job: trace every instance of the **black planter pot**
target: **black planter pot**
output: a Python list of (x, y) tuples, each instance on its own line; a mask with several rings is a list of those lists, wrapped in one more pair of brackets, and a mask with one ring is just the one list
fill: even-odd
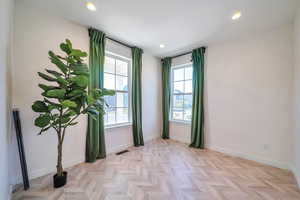
[(53, 177), (54, 188), (58, 188), (64, 186), (66, 184), (67, 180), (67, 172), (64, 171), (63, 174), (63, 176), (58, 176), (56, 173)]

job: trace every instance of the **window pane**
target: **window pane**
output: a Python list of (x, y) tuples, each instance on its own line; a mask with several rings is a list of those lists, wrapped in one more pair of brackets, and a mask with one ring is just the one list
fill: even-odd
[(186, 67), (185, 70), (185, 80), (192, 79), (192, 75), (193, 71), (192, 67)]
[(173, 109), (173, 117), (171, 117), (175, 120), (183, 120), (183, 111), (181, 110), (177, 110)]
[[(103, 118), (104, 118), (104, 123), (105, 125), (108, 124), (108, 118), (107, 113), (106, 113)], [(107, 112), (107, 111), (106, 110), (106, 112)]]
[(185, 80), (184, 79), (184, 68), (178, 68), (180, 69), (175, 69), (173, 70), (174, 74), (174, 80), (173, 81)]
[(186, 108), (191, 109), (192, 107), (192, 95), (184, 95), (184, 108)]
[(107, 56), (105, 56), (104, 71), (105, 72), (111, 73), (115, 73), (115, 59), (111, 58)]
[(184, 81), (179, 81), (181, 82), (174, 82), (174, 89), (173, 93), (176, 93), (174, 94), (179, 93), (183, 93), (184, 92), (183, 88), (184, 90)]
[(116, 89), (119, 90), (124, 91), (128, 91), (128, 78), (126, 77), (120, 76), (116, 76), (117, 81), (116, 84), (117, 84), (116, 87), (117, 85)]
[(189, 121), (191, 121), (192, 115), (192, 109), (185, 109), (184, 114), (184, 120)]
[(117, 107), (128, 107), (128, 93), (118, 93), (116, 94), (117, 98)]
[(117, 119), (117, 123), (122, 123), (130, 121), (128, 119), (128, 108), (117, 108), (116, 111)]
[(120, 60), (116, 60), (116, 74), (127, 76), (128, 74), (128, 63)]
[(115, 115), (116, 111), (115, 110), (117, 109), (113, 108), (110, 108), (107, 112), (106, 110), (107, 119), (107, 123), (108, 125), (115, 124), (116, 123), (115, 119)]
[(108, 109), (110, 109), (112, 107), (116, 107), (116, 96), (115, 95), (113, 96), (105, 96), (104, 98), (106, 102), (109, 106)]
[(114, 91), (115, 87), (115, 76), (111, 74), (104, 73), (104, 88), (109, 89), (113, 89)]
[(190, 79), (189, 81), (185, 81), (185, 85), (184, 90), (185, 88), (185, 93), (192, 93), (192, 82)]
[(183, 108), (183, 95), (174, 95), (173, 98), (173, 107), (179, 108)]

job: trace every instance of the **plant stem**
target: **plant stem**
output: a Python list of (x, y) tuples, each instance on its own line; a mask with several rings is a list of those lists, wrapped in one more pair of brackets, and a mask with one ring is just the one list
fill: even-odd
[(58, 151), (57, 166), (57, 174), (58, 176), (62, 176), (63, 174), (62, 159), (62, 144), (60, 141), (58, 144)]
[[(62, 176), (63, 175), (62, 158), (62, 143), (63, 145), (61, 130), (62, 132), (62, 127), (61, 120), (59, 122), (58, 132), (57, 130), (58, 138), (58, 145), (57, 149), (58, 153), (57, 162), (57, 174), (58, 176)], [(60, 112), (60, 116), (59, 120), (60, 119), (62, 118), (63, 110), (61, 107)]]

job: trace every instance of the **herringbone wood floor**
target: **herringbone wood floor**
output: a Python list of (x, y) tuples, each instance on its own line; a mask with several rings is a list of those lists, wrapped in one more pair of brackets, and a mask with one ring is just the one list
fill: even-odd
[(95, 163), (91, 164), (84, 163), (68, 169), (68, 183), (65, 187), (57, 189), (53, 189), (52, 184), (52, 174), (31, 181), (32, 188), (28, 191), (18, 191), (13, 194), (13, 199), (56, 200), (216, 200), (267, 200), (272, 199), (289, 200), (300, 199), (300, 192), (297, 188), (295, 180), (291, 172), (235, 157), (228, 156), (221, 153), (208, 150), (198, 150), (187, 147), (187, 145), (172, 141), (156, 140), (147, 144), (143, 147), (135, 148), (130, 148), (130, 152), (118, 156), (114, 155), (110, 155), (104, 160), (100, 160)]

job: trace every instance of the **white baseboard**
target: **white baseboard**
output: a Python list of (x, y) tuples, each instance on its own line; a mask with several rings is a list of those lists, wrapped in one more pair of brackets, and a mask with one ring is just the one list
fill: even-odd
[[(36, 170), (30, 171), (28, 172), (30, 181), (32, 179), (34, 179), (51, 173), (54, 173), (56, 170), (55, 166), (52, 166), (48, 168), (44, 168)], [(76, 158), (78, 159), (71, 160), (63, 163), (64, 167), (66, 168), (71, 167), (75, 165), (79, 164), (85, 161), (85, 158)], [(23, 181), (21, 176), (17, 176), (19, 177), (15, 177), (15, 179), (13, 183), (15, 185), (21, 183)]]
[(287, 169), (290, 170), (290, 164), (288, 163), (282, 162), (280, 161), (267, 159), (260, 156), (247, 154), (247, 153), (240, 152), (233, 150), (223, 148), (214, 146), (209, 146), (206, 148), (216, 151), (233, 156), (242, 158), (264, 164), (279, 168), (283, 169)]
[[(30, 180), (33, 179), (43, 176), (47, 174), (54, 173), (56, 170), (55, 166), (52, 167), (39, 169), (38, 170), (34, 170), (28, 173), (29, 174), (29, 178)], [(129, 144), (125, 144), (114, 147), (110, 149), (107, 149), (107, 154), (112, 154), (126, 149), (134, 145), (131, 143)], [(64, 167), (66, 168), (71, 167), (78, 164), (85, 162), (85, 158), (76, 158), (78, 159), (71, 160), (63, 163)], [(22, 183), (22, 178), (20, 175), (13, 180), (13, 184), (15, 185), (21, 183)], [(155, 135), (151, 135), (150, 137), (146, 137), (145, 140), (145, 142), (147, 142), (157, 138), (159, 138), (159, 136)], [(13, 187), (12, 188), (13, 190)]]
[(300, 187), (300, 174), (297, 169), (295, 165), (293, 163), (290, 167), (290, 168), (294, 175), (297, 182), (299, 189)]
[[(242, 158), (264, 164), (276, 167), (278, 168), (291, 170), (290, 165), (289, 163), (286, 163), (279, 161), (267, 159), (260, 156), (255, 155), (251, 155), (247, 153), (239, 152), (235, 150), (232, 150), (214, 146), (209, 145), (205, 148), (216, 151), (229, 155)], [(185, 138), (180, 138), (172, 136), (171, 139), (173, 139), (180, 142), (187, 143), (187, 139)]]

